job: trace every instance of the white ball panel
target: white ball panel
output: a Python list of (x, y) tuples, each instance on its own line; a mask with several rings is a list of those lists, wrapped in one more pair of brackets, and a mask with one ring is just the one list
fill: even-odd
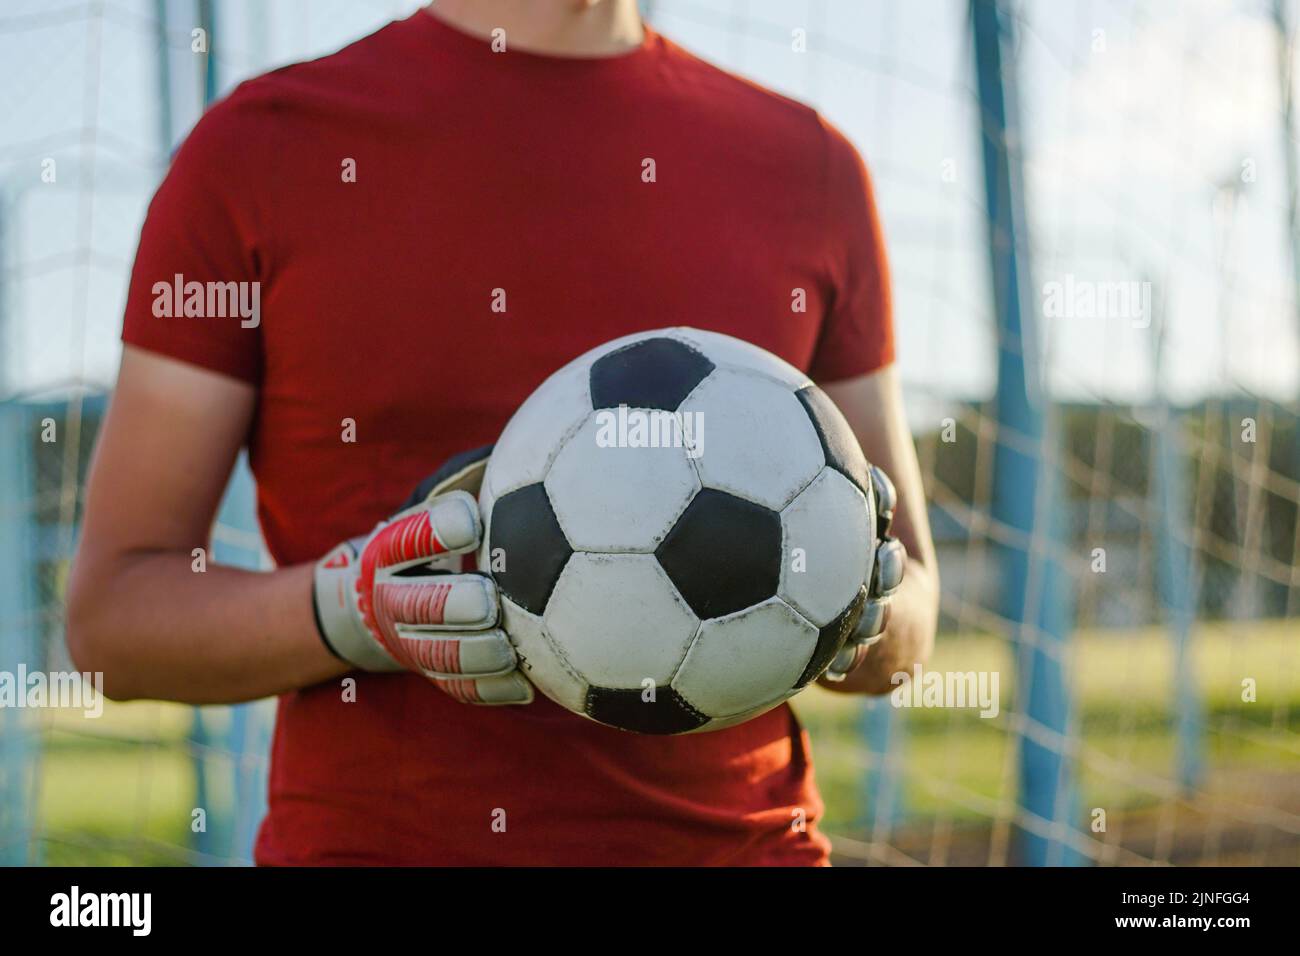
[(523, 404), (507, 424), (495, 446), (486, 471), (485, 484), (498, 498), (516, 489), (542, 480), (568, 435), (578, 428), (592, 410), (588, 380), (590, 364), (575, 360), (546, 380)]
[(594, 412), (565, 445), (546, 476), (545, 486), (557, 518), (574, 550), (652, 552), (664, 538), (701, 486), (683, 447), (601, 447), (597, 440), (601, 430), (602, 413), (618, 414), (616, 410)]
[(674, 337), (695, 347), (720, 366), (753, 370), (795, 390), (810, 383), (809, 377), (793, 366), (771, 353), (750, 343), (728, 335), (691, 328), (679, 328), (667, 330)]
[(652, 554), (591, 554), (578, 552), (569, 559), (550, 597), (544, 617), (546, 630), (572, 666), (592, 685), (611, 689), (640, 688), (647, 677), (659, 685), (668, 684), (696, 634), (700, 622), (682, 600)]
[(752, 708), (758, 702), (779, 701), (790, 693), (816, 648), (818, 631), (783, 602), (775, 598), (730, 616), (705, 621), (672, 683), (673, 687), (696, 708), (709, 715), (725, 716)]
[(519, 656), (521, 672), (546, 696), (567, 709), (581, 711), (585, 703), (587, 685), (563, 659), (546, 635), (542, 619), (521, 608), (503, 595), (501, 601), (503, 625)]
[[(839, 472), (827, 467), (782, 513), (783, 541), (783, 560), (778, 594), (820, 628), (828, 624), (851, 602), (869, 576), (874, 552), (874, 521), (863, 494)], [(795, 570), (794, 551), (802, 548), (805, 563), (802, 571)]]
[(779, 511), (820, 472), (826, 461), (815, 428), (793, 390), (750, 372), (718, 369), (705, 379), (680, 406), (682, 415), (700, 415), (698, 454), (694, 461), (704, 486), (727, 491)]

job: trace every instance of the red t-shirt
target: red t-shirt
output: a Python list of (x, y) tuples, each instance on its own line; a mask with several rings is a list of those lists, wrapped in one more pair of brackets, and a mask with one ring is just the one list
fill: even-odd
[[(710, 66), (654, 33), (627, 55), (587, 60), (501, 52), (421, 11), (320, 60), (288, 67), (245, 83), (209, 111), (183, 145), (150, 207), (135, 263), (122, 336), (125, 342), (257, 384), (260, 395), (248, 440), (262, 529), (272, 555), (282, 566), (313, 560), (344, 538), (366, 532), (449, 454), (494, 441), (513, 411), (547, 375), (590, 347), (633, 331), (683, 324), (736, 335), (769, 349), (823, 382), (871, 372), (893, 359), (887, 276), (876, 214), (864, 165), (850, 144), (812, 110)], [(679, 737), (641, 736), (600, 726), (540, 698), (527, 707), (478, 707), (455, 702), (418, 675), (357, 675), (356, 702), (344, 702), (337, 681), (281, 697), (271, 760), (269, 808), (255, 851), (262, 864), (817, 864), (828, 858), (806, 735), (787, 705), (730, 730)], [(186, 282), (260, 282), (260, 319), (157, 317), (154, 286)], [(343, 419), (355, 421), (355, 442), (341, 441)]]

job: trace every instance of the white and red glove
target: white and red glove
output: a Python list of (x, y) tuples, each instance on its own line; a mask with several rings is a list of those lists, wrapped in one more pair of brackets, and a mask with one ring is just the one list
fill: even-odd
[(876, 516), (876, 546), (870, 579), (866, 582), (867, 594), (858, 624), (823, 676), (829, 682), (840, 682), (865, 660), (869, 647), (880, 640), (889, 622), (891, 598), (902, 583), (908, 554), (901, 541), (890, 534), (896, 503), (896, 492), (891, 480), (879, 467), (869, 465)]
[(491, 446), (456, 456), (419, 485), (404, 508), (376, 526), (369, 536), (341, 543), (316, 564), (313, 594), (317, 624), (324, 643), (335, 655), (359, 669), (378, 672), (408, 670), (422, 674), (457, 701), (486, 704), (529, 703), (533, 697), (532, 685), (517, 671), (517, 659), (511, 643), (499, 625), (500, 611), (496, 584), (486, 573), (462, 572), (462, 556), (478, 549), (483, 527), (476, 498)]

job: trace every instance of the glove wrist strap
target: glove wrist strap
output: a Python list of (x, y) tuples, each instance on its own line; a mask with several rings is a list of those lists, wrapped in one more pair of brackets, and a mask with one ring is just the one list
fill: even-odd
[(322, 640), (331, 653), (361, 670), (375, 672), (391, 672), (403, 669), (372, 636), (362, 623), (355, 596), (356, 563), (363, 538), (355, 542), (345, 542), (326, 555), (315, 566), (313, 585), (313, 602), (317, 626)]

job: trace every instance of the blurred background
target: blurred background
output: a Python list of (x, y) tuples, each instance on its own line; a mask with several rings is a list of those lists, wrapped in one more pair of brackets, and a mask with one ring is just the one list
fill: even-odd
[[(707, 59), (816, 106), (855, 141), (873, 171), (892, 261), (900, 364), (930, 499), (944, 585), (942, 630), (931, 672), (999, 679), (996, 716), (972, 707), (906, 707), (809, 691), (794, 702), (810, 733), (838, 864), (1300, 864), (1300, 244), (1294, 66), (1300, 3), (1284, 0), (663, 0), (641, 4), (654, 27)], [(63, 642), (63, 590), (77, 535), (87, 458), (114, 382), (126, 283), (143, 213), (174, 148), (208, 103), (251, 74), (329, 52), (417, 8), (421, 0), (0, 0), (0, 672), (70, 670)], [(200, 708), (147, 703), (107, 704), (98, 720), (73, 709), (0, 707), (0, 863), (245, 865), (264, 808), (270, 704)], [(213, 533), (215, 561), (266, 566), (253, 512), (253, 482), (241, 462)]]

